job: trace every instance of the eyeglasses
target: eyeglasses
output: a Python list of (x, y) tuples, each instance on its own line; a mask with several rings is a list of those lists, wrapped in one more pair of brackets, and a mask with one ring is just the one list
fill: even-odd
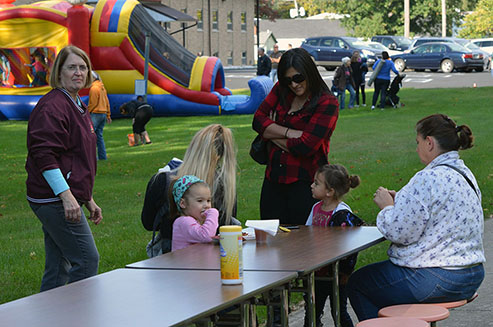
[(73, 73), (77, 71), (78, 70), (83, 73), (87, 72), (88, 71), (88, 67), (85, 65), (68, 65), (70, 66), (65, 66), (65, 67), (68, 71)]
[(293, 82), (294, 82), (298, 84), (304, 81), (305, 81), (305, 76), (304, 76), (301, 74), (296, 74), (291, 77), (286, 77), (282, 78), (282, 80), (283, 84), (288, 85), (289, 85)]

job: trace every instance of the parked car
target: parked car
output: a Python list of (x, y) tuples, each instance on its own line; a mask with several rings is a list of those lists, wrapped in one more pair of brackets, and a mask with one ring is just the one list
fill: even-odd
[(368, 41), (366, 42), (362, 42), (366, 45), (377, 50), (382, 52), (385, 51), (392, 57), (394, 55), (401, 54), (402, 52), (403, 51), (392, 50), (387, 47), (381, 43), (377, 42)]
[(488, 52), (491, 55), (493, 55), (493, 38), (483, 38), (479, 39), (472, 39), (471, 42), (475, 44), (479, 47), (484, 51)]
[(417, 71), (423, 71), (426, 69), (436, 72), (440, 69), (445, 73), (450, 73), (455, 69), (465, 71), (482, 68), (483, 66), (483, 54), (471, 51), (464, 47), (454, 42), (435, 42), (423, 44), (415, 48), (408, 53), (403, 53), (392, 58), (397, 69), (401, 72), (408, 67)]
[(341, 65), (341, 61), (343, 57), (351, 57), (354, 51), (359, 51), (362, 57), (367, 57), (368, 66), (371, 67), (378, 57), (381, 57), (381, 51), (367, 46), (356, 38), (350, 37), (332, 37), (329, 36), (325, 37), (313, 37), (305, 39), (300, 47), (308, 51), (315, 61), (317, 65), (322, 66), (328, 70), (332, 70)]
[(376, 35), (378, 36), (373, 36), (371, 39), (372, 42), (377, 42), (382, 44), (391, 50), (403, 51), (408, 49), (412, 42), (409, 38), (402, 36), (380, 35)]
[(414, 40), (413, 41), (409, 50), (414, 48), (422, 44), (432, 42), (441, 42), (456, 43), (467, 48), (469, 50), (476, 53), (479, 52), (483, 54), (483, 67), (478, 67), (474, 69), (479, 72), (490, 69), (491, 65), (491, 59), (488, 53), (482, 50), (470, 41), (462, 38), (448, 37), (422, 37)]

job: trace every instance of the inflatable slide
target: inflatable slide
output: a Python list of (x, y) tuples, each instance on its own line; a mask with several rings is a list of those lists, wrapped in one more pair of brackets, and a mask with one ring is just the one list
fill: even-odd
[(220, 59), (215, 57), (197, 57), (182, 46), (157, 23), (140, 3), (134, 0), (100, 0), (95, 7), (84, 5), (72, 5), (64, 1), (55, 0), (14, 7), (10, 6), (0, 7), (0, 119), (26, 120), (39, 98), (51, 89), (48, 85), (50, 66), (59, 50), (70, 43), (77, 46), (89, 53), (93, 67), (102, 78), (108, 93), (113, 117), (120, 116), (118, 108), (123, 103), (135, 98), (135, 81), (144, 79), (146, 34), (150, 40), (150, 46), (147, 93), (147, 101), (154, 107), (156, 116), (236, 114), (253, 113), (271, 89), (273, 83), (266, 77), (258, 77), (249, 81), (251, 96), (233, 95), (225, 85), (224, 71)]

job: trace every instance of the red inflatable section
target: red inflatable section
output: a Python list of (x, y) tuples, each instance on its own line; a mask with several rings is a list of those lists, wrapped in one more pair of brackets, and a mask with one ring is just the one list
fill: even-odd
[[(215, 94), (191, 90), (185, 88), (162, 76), (155, 69), (151, 68), (149, 70), (149, 80), (153, 83), (165, 90), (181, 98), (189, 101), (212, 105), (219, 105), (219, 99)], [(125, 38), (120, 45), (122, 52), (135, 68), (143, 75), (144, 71), (144, 62), (141, 57), (137, 54), (127, 38)]]
[(83, 50), (90, 56), (90, 15), (89, 11), (86, 7), (79, 5), (75, 5), (67, 10), (67, 24), (69, 44), (76, 46)]
[(93, 64), (93, 68), (96, 70), (134, 70), (134, 68), (122, 52), (121, 48), (115, 47), (96, 47), (92, 46), (91, 49), (91, 60)]

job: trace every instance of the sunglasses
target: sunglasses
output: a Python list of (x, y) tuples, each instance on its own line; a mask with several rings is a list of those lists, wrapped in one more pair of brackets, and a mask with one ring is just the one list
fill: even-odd
[(298, 84), (304, 81), (305, 81), (305, 76), (304, 76), (301, 74), (296, 74), (291, 77), (284, 77), (282, 80), (285, 85), (289, 85), (293, 82), (297, 83)]

